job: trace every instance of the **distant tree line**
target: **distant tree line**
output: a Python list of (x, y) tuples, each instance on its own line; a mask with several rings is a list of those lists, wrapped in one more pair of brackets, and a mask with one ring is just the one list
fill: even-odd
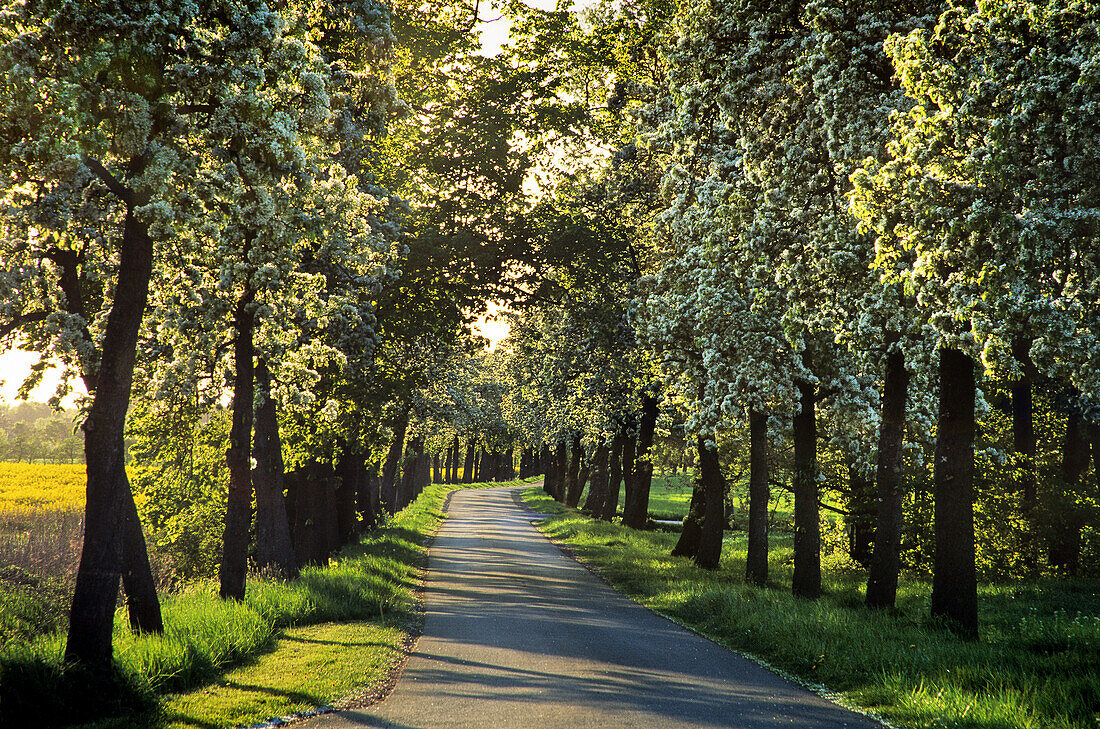
[(83, 440), (77, 430), (71, 413), (58, 412), (46, 404), (30, 402), (21, 402), (13, 406), (0, 405), (0, 461), (35, 463), (63, 463), (72, 464), (83, 463)]

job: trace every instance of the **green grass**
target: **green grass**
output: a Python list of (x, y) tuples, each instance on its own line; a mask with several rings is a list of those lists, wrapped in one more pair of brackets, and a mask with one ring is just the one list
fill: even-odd
[[(69, 724), (105, 716), (122, 717), (115, 726), (165, 726), (186, 716), (196, 704), (180, 697), (162, 701), (163, 695), (226, 682), (253, 687), (250, 671), (281, 672), (285, 683), (258, 691), (284, 695), (260, 706), (244, 691), (225, 693), (224, 709), (193, 717), (200, 726), (229, 726), (237, 722), (236, 717), (252, 711), (270, 710), (274, 716), (296, 710), (304, 702), (322, 703), (338, 698), (349, 687), (380, 680), (407, 637), (417, 628), (415, 595), (431, 538), (442, 521), (445, 498), (456, 486), (439, 484), (427, 488), (418, 499), (384, 526), (341, 552), (328, 566), (306, 569), (296, 582), (250, 579), (246, 600), (240, 603), (221, 601), (213, 584), (198, 584), (164, 601), (165, 634), (145, 637), (130, 633), (124, 612), (116, 613), (115, 640), (116, 672), (106, 677), (62, 667), (64, 637), (60, 632), (9, 643), (0, 650), (0, 726), (45, 726)], [(301, 676), (279, 669), (284, 659), (301, 652), (303, 643), (292, 640), (300, 627), (329, 624), (326, 641), (373, 644), (362, 662), (349, 662), (331, 670), (328, 678)], [(333, 651), (329, 643), (313, 642), (302, 661), (324, 660), (320, 654)], [(248, 663), (244, 675), (228, 669)], [(365, 675), (360, 664), (374, 666)]]
[(367, 622), (329, 623), (284, 629), (274, 640), (271, 650), (258, 655), (239, 666), (220, 674), (215, 681), (197, 689), (165, 696), (156, 715), (148, 717), (127, 717), (86, 725), (85, 729), (175, 729), (251, 725), (271, 719), (309, 711), (341, 697), (372, 697), (386, 684), (388, 669), (402, 656), (402, 645), (408, 634), (402, 628)]
[(584, 561), (593, 565), (612, 584), (641, 603), (736, 650), (755, 656), (811, 685), (819, 685), (842, 694), (846, 702), (875, 711), (901, 727), (981, 729), (1095, 729), (1100, 723), (1100, 584), (1095, 580), (1049, 581), (980, 587), (981, 642), (966, 642), (927, 623), (930, 588), (925, 581), (903, 580), (896, 611), (869, 611), (862, 607), (863, 574), (835, 554), (825, 557), (824, 598), (814, 602), (790, 596), (791, 557), (790, 536), (773, 538), (769, 563), (772, 585), (763, 589), (744, 585), (745, 535), (733, 531), (726, 537), (719, 571), (698, 570), (688, 559), (667, 556), (678, 535), (634, 530), (589, 519), (554, 502), (539, 489), (529, 489), (523, 497), (531, 507), (550, 514), (541, 527), (552, 538), (566, 544)]
[[(682, 472), (675, 474), (654, 474), (650, 489), (649, 512), (651, 518), (665, 520), (682, 520), (687, 514), (692, 492), (692, 485), (693, 475), (689, 472)], [(620, 489), (619, 508), (621, 512), (625, 504), (625, 489)]]

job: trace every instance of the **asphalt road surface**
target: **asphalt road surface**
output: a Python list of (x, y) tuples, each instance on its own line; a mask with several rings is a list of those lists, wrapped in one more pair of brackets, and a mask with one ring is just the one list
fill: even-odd
[(649, 729), (677, 727), (707, 727), (831, 729), (882, 729), (879, 723), (829, 702), (738, 655), (688, 631), (626, 599), (561, 552), (531, 525), (539, 517), (516, 502), (517, 489), (464, 490), (453, 495), (448, 516), (431, 550), (426, 589), (424, 631), (393, 692), (385, 700), (369, 708), (324, 715), (304, 723), (307, 728), (390, 727), (397, 729)]

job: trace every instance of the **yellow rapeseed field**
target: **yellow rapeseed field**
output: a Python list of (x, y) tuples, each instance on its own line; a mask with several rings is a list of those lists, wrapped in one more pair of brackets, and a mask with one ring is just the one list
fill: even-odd
[(85, 465), (0, 463), (0, 512), (32, 510), (58, 510), (83, 509), (85, 502), (86, 472)]

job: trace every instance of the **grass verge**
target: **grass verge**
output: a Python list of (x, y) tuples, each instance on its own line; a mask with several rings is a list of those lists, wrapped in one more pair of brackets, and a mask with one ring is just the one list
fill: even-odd
[[(199, 584), (164, 601), (165, 634), (156, 637), (131, 634), (123, 611), (115, 616), (115, 671), (107, 676), (65, 668), (62, 663), (64, 636), (59, 633), (7, 644), (0, 651), (0, 726), (65, 726), (100, 717), (117, 717), (97, 726), (230, 726), (294, 712), (307, 704), (327, 703), (347, 693), (349, 687), (366, 686), (384, 679), (417, 626), (416, 594), (431, 538), (443, 519), (445, 498), (457, 486), (437, 484), (425, 489), (418, 499), (382, 528), (364, 536), (359, 544), (346, 548), (326, 566), (304, 570), (299, 581), (251, 580), (245, 602), (237, 603), (220, 601), (212, 584)], [(215, 691), (218, 700), (202, 698), (205, 690)], [(289, 661), (297, 661), (302, 670), (288, 670)], [(324, 678), (309, 666), (323, 664)], [(315, 626), (318, 632), (311, 636), (305, 626)], [(344, 660), (350, 651), (356, 654), (355, 661)], [(188, 694), (189, 689), (211, 687)]]
[(789, 593), (790, 550), (783, 539), (772, 545), (770, 568), (776, 582), (766, 589), (744, 585), (745, 542), (741, 533), (727, 535), (721, 568), (713, 573), (696, 568), (689, 559), (668, 557), (677, 535), (637, 531), (588, 518), (551, 500), (541, 489), (527, 489), (523, 499), (532, 508), (548, 514), (539, 527), (634, 600), (733, 649), (762, 660), (809, 685), (840, 693), (846, 703), (872, 710), (898, 726), (916, 729), (1096, 729), (1100, 724), (1100, 587), (1096, 580), (1050, 581), (981, 587), (982, 641), (966, 642), (927, 623), (928, 584), (907, 580), (895, 611), (868, 611), (862, 607), (860, 588), (863, 576), (846, 569), (825, 574), (826, 594), (818, 601), (797, 600)]

